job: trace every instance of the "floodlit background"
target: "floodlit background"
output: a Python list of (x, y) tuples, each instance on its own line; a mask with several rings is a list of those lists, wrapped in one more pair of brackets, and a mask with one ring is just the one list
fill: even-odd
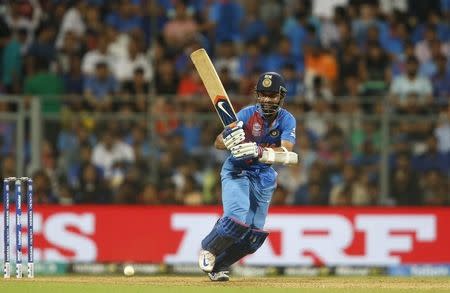
[(450, 0), (386, 0), (373, 1), (329, 0), (301, 1), (283, 0), (127, 0), (117, 1), (95, 0), (19, 0), (0, 3), (0, 177), (28, 176), (34, 179), (35, 221), (37, 274), (76, 272), (107, 273), (118, 272), (124, 263), (139, 263), (137, 271), (144, 274), (167, 272), (182, 273), (199, 272), (195, 264), (200, 241), (220, 215), (221, 191), (219, 172), (227, 153), (213, 149), (214, 138), (221, 130), (221, 125), (202, 84), (189, 58), (191, 52), (201, 47), (206, 48), (236, 109), (255, 102), (254, 84), (258, 75), (265, 71), (278, 71), (286, 78), (288, 92), (284, 105), (298, 119), (296, 148), (302, 163), (292, 167), (278, 167), (278, 187), (274, 195), (267, 227), (272, 233), (262, 248), (234, 269), (237, 274), (281, 275), (364, 274), (421, 275), (450, 275), (450, 239), (445, 226), (450, 216)]

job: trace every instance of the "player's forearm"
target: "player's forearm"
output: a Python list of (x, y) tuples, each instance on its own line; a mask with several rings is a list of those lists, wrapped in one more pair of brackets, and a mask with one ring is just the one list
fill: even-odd
[[(265, 149), (271, 148), (272, 150), (276, 152), (281, 152), (286, 150), (281, 147), (265, 147)], [(290, 151), (289, 149), (288, 151)]]
[(222, 134), (219, 134), (216, 138), (215, 142), (214, 143), (215, 148), (219, 149), (220, 150), (225, 150), (227, 149), (223, 141), (223, 139)]

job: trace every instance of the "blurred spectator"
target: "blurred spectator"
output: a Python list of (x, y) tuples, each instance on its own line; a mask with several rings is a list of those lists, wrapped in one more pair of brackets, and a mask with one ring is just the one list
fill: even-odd
[(260, 3), (253, 1), (247, 1), (244, 6), (245, 18), (243, 18), (240, 30), (242, 31), (242, 37), (243, 41), (254, 41), (260, 44), (265, 47), (269, 41), (268, 36), (268, 31), (265, 22), (261, 19), (260, 14)]
[[(43, 14), (39, 1), (11, 1), (6, 5), (5, 10), (4, 19), (11, 31), (18, 31), (22, 30), (26, 32), (26, 36), (25, 47), (29, 46), (34, 38), (35, 31), (39, 25), (42, 18)], [(24, 13), (24, 9), (25, 5), (31, 12), (31, 16)]]
[(428, 136), (426, 143), (426, 150), (423, 154), (413, 157), (412, 164), (413, 169), (418, 172), (426, 172), (430, 170), (439, 170), (443, 174), (449, 174), (450, 170), (450, 166), (449, 157), (444, 153), (439, 151), (437, 143), (438, 143), (436, 136)]
[(161, 190), (164, 186), (164, 184), (169, 182), (163, 182), (168, 178), (172, 178), (173, 175), (175, 171), (174, 172), (173, 164), (174, 160), (169, 152), (162, 152), (159, 157), (159, 163), (157, 171), (158, 172), (157, 177), (157, 181), (156, 181), (158, 189)]
[[(356, 127), (361, 124), (361, 121), (364, 114), (363, 111), (363, 104), (360, 103), (358, 97), (349, 97), (347, 98), (341, 98), (335, 108), (341, 116), (340, 118), (335, 120), (335, 124), (343, 131), (346, 136), (350, 135), (351, 131)], [(370, 107), (375, 107), (375, 105), (368, 103), (367, 106)], [(366, 110), (370, 113), (372, 113), (372, 110)]]
[(441, 206), (450, 204), (450, 187), (446, 181), (444, 176), (437, 170), (431, 169), (425, 173), (423, 188), (424, 192), (424, 204), (431, 205), (439, 205)]
[(351, 137), (352, 151), (354, 155), (358, 155), (363, 151), (364, 143), (366, 142), (370, 142), (375, 150), (379, 151), (381, 148), (381, 132), (378, 123), (368, 120), (362, 120), (361, 127), (357, 127), (353, 129), (351, 133)]
[(383, 50), (378, 43), (368, 43), (368, 53), (366, 57), (360, 62), (359, 69), (359, 75), (362, 81), (362, 91), (364, 95), (372, 96), (375, 95), (383, 95), (386, 91), (391, 78), (391, 73), (389, 65), (389, 58)]
[[(358, 73), (361, 62), (360, 53), (359, 49), (355, 41), (353, 39), (344, 45), (341, 56), (338, 59), (339, 64), (338, 69), (339, 67), (338, 82), (337, 91), (339, 95), (344, 96), (351, 95), (348, 89), (346, 87), (348, 88), (347, 84), (354, 80), (358, 83), (358, 88), (361, 77)], [(356, 94), (360, 91), (357, 88), (357, 92), (352, 95)]]
[(208, 14), (208, 21), (211, 28), (211, 33), (215, 38), (215, 42), (219, 43), (225, 40), (241, 41), (242, 39), (240, 28), (242, 22), (244, 17), (244, 11), (239, 1), (233, 0), (226, 1), (216, 1), (212, 3), (209, 9)]
[(432, 25), (428, 25), (425, 29), (423, 37), (423, 40), (417, 43), (415, 49), (415, 53), (420, 63), (424, 63), (432, 58), (432, 49), (433, 43), (438, 44), (442, 54), (446, 55), (448, 56), (450, 49), (450, 44), (443, 43), (442, 45), (435, 42), (438, 41), (436, 27)]
[(64, 174), (67, 178), (68, 183), (73, 189), (80, 188), (81, 183), (82, 171), (84, 166), (90, 163), (92, 155), (92, 147), (88, 144), (85, 143), (83, 144), (80, 143), (79, 149), (79, 153), (75, 154), (74, 158), (67, 167), (65, 174)]
[[(339, 26), (345, 21), (346, 15), (345, 10), (343, 6), (338, 6), (337, 2), (330, 2), (334, 6), (332, 10), (330, 9), (328, 16), (323, 18), (323, 20), (320, 31), (320, 41), (325, 47), (330, 48), (335, 44), (340, 42), (341, 35), (339, 30)], [(314, 8), (327, 7), (326, 2), (327, 1), (323, 1), (323, 3), (317, 3), (313, 2), (313, 14), (314, 12)], [(333, 13), (333, 15), (330, 14)]]
[[(206, 46), (202, 44), (200, 35), (196, 35), (196, 37), (189, 40), (189, 41), (185, 46), (183, 50), (176, 52), (173, 53), (175, 57), (175, 66), (177, 73), (181, 76), (189, 72), (192, 67), (193, 66), (192, 61), (190, 58), (190, 54), (196, 50)], [(167, 50), (170, 52), (170, 49)]]
[(176, 71), (175, 72), (175, 67), (172, 61), (167, 58), (165, 58), (159, 61), (156, 66), (155, 81), (155, 90), (157, 94), (167, 94), (173, 95), (177, 92), (179, 85), (179, 77)]
[(422, 191), (419, 185), (419, 178), (416, 172), (412, 170), (410, 161), (410, 157), (407, 153), (402, 153), (397, 155), (395, 166), (390, 175), (390, 185), (389, 194), (393, 199), (396, 205), (419, 205), (423, 203), (422, 195)]
[(164, 205), (174, 205), (181, 204), (181, 201), (176, 198), (176, 191), (175, 184), (171, 182), (172, 181), (166, 179), (161, 182), (161, 188), (159, 189), (159, 193), (160, 203)]
[(368, 186), (364, 185), (361, 181), (359, 177), (360, 175), (353, 165), (345, 165), (343, 172), (343, 182), (335, 186), (331, 189), (330, 196), (330, 205), (367, 205), (371, 204), (371, 200), (368, 188)]
[(328, 125), (326, 133), (321, 144), (319, 145), (318, 154), (319, 159), (324, 161), (328, 161), (334, 157), (337, 152), (342, 155), (345, 160), (349, 159), (351, 157), (351, 153), (349, 150), (345, 140), (345, 135), (341, 128), (335, 125)]
[(86, 28), (86, 47), (90, 49), (94, 47), (97, 42), (97, 39), (102, 36), (104, 29), (104, 25), (102, 21), (102, 16), (100, 11), (101, 7), (91, 4), (87, 10), (86, 10), (84, 19)]
[(178, 127), (179, 123), (178, 119), (175, 115), (175, 110), (167, 100), (163, 97), (158, 97), (153, 101), (152, 110), (152, 115), (154, 115), (155, 130), (157, 134), (161, 137), (169, 134)]
[(38, 170), (33, 173), (32, 177), (33, 181), (33, 204), (54, 204), (58, 203), (58, 199), (53, 189), (50, 178), (44, 170)]
[(195, 180), (192, 176), (188, 176), (181, 191), (184, 205), (188, 205), (192, 206), (197, 205), (202, 205), (203, 203), (203, 195), (200, 189), (197, 185)]
[[(237, 55), (235, 43), (231, 41), (225, 40), (218, 45), (216, 51), (216, 57), (214, 60), (214, 65), (217, 71), (220, 72), (224, 69), (227, 69), (229, 73), (232, 80), (238, 81), (240, 77), (239, 66), (239, 59)], [(228, 87), (225, 87), (227, 90), (228, 92)]]
[(287, 63), (283, 65), (281, 69), (281, 73), (285, 80), (287, 92), (285, 99), (285, 102), (289, 103), (297, 100), (298, 101), (300, 96), (305, 93), (304, 92), (304, 87), (301, 81), (300, 80), (299, 76), (295, 70), (295, 68), (294, 64), (288, 63)]
[(202, 175), (202, 180), (201, 184), (203, 195), (203, 204), (217, 204), (221, 201), (218, 201), (217, 186), (221, 184), (220, 179), (220, 175), (221, 164), (213, 164), (208, 166), (208, 164), (203, 164), (205, 165), (205, 169)]
[(206, 90), (200, 78), (196, 69), (191, 65), (190, 68), (185, 75), (181, 77), (179, 85), (177, 92), (179, 99), (187, 101), (192, 100), (192, 98), (196, 96), (205, 95)]
[(421, 63), (419, 69), (419, 73), (424, 76), (430, 78), (437, 73), (438, 67), (437, 62), (438, 64), (438, 59), (442, 56), (446, 57), (441, 52), (441, 42), (438, 40), (436, 40), (430, 43), (430, 57), (428, 60)]
[(14, 157), (12, 156), (2, 156), (1, 161), (0, 160), (1, 165), (0, 174), (1, 178), (13, 177), (16, 176), (16, 162)]
[[(70, 58), (73, 56), (81, 56), (85, 49), (77, 36), (73, 32), (68, 32), (65, 36), (64, 42), (62, 47), (58, 50), (57, 55), (57, 71), (64, 74), (70, 70)], [(77, 65), (79, 68), (80, 66), (78, 63)]]
[(367, 174), (368, 174), (370, 178), (374, 178), (379, 170), (380, 155), (375, 149), (373, 142), (367, 139), (361, 146), (361, 152), (357, 155), (352, 158), (352, 162), (355, 166), (359, 168)]
[[(14, 152), (15, 140), (15, 135), (16, 127), (15, 123), (11, 122), (9, 123), (5, 122), (1, 122), (0, 125), (0, 155), (1, 157), (9, 155), (13, 153)], [(8, 109), (7, 105), (4, 110), (8, 110)], [(7, 112), (5, 111), (0, 111), (3, 112)]]
[(278, 171), (277, 183), (278, 188), (281, 187), (284, 189), (284, 193), (286, 193), (286, 199), (289, 199), (290, 202), (294, 195), (300, 186), (300, 185), (305, 183), (306, 179), (301, 180), (301, 178), (305, 176), (302, 172), (304, 168), (299, 164), (291, 166), (287, 166)]
[(133, 4), (131, 0), (121, 0), (114, 3), (117, 4), (116, 9), (114, 9), (108, 14), (106, 16), (105, 22), (117, 30), (122, 33), (130, 33), (139, 29), (141, 24), (142, 20), (139, 14), (139, 8)]
[[(135, 159), (135, 156), (133, 150), (130, 146), (119, 139), (115, 129), (106, 128), (103, 133), (101, 141), (94, 146), (91, 161), (97, 167), (101, 169), (104, 178), (112, 180), (116, 176), (123, 176), (124, 168), (124, 164), (133, 163)], [(120, 174), (114, 174), (115, 170)]]
[(19, 34), (11, 31), (5, 28), (4, 40), (2, 40), (0, 55), (1, 59), (0, 60), (1, 69), (0, 67), (0, 87), (3, 87), (3, 91), (7, 93), (19, 93), (21, 85), (22, 77), (22, 73), (23, 57), (21, 53), (21, 44), (19, 38)]
[(305, 51), (305, 82), (308, 87), (309, 80), (313, 80), (315, 76), (319, 76), (324, 79), (324, 81), (329, 83), (333, 86), (335, 81), (337, 77), (337, 63), (335, 57), (323, 48), (319, 43), (315, 43), (308, 47)]
[(143, 191), (140, 196), (139, 199), (139, 204), (150, 205), (156, 205), (161, 204), (160, 200), (158, 196), (158, 190), (156, 185), (151, 183), (147, 183), (144, 187)]
[(107, 37), (102, 33), (97, 39), (97, 45), (95, 49), (92, 49), (85, 53), (82, 59), (81, 69), (84, 75), (90, 76), (94, 76), (96, 72), (96, 68), (97, 64), (102, 63), (107, 64), (109, 68), (114, 68), (115, 62), (117, 61), (108, 51), (108, 47), (109, 43)]
[(312, 135), (316, 137), (321, 138), (326, 134), (327, 130), (327, 118), (331, 117), (332, 114), (330, 105), (323, 99), (317, 99), (312, 105), (312, 109), (303, 115), (304, 119), (305, 128), (311, 131)]
[(224, 67), (218, 73), (220, 79), (223, 85), (226, 90), (228, 95), (237, 95), (239, 92), (239, 85), (237, 81), (233, 79), (229, 72), (228, 68)]
[(304, 62), (302, 58), (297, 58), (292, 52), (291, 40), (287, 37), (282, 37), (278, 43), (276, 49), (272, 53), (271, 51), (265, 59), (264, 65), (264, 69), (268, 71), (274, 71), (279, 72), (282, 68), (288, 64), (292, 66), (297, 76), (302, 75), (304, 70)]
[(79, 187), (76, 191), (76, 199), (77, 203), (92, 204), (104, 204), (112, 202), (111, 195), (111, 191), (107, 186), (105, 181), (103, 180), (99, 171), (93, 164), (88, 163), (82, 167), (80, 175), (81, 178)]
[(392, 83), (390, 91), (394, 101), (401, 112), (408, 112), (415, 111), (418, 105), (427, 106), (430, 102), (432, 91), (432, 86), (430, 80), (425, 77), (418, 76), (418, 63), (417, 58), (411, 57), (407, 60), (406, 73), (395, 78)]
[(400, 57), (405, 49), (405, 44), (408, 39), (408, 31), (407, 24), (395, 18), (391, 24), (389, 34), (381, 39), (381, 44), (383, 48), (387, 53), (391, 55), (392, 58), (396, 58)]
[(39, 58), (35, 60), (36, 69), (36, 73), (27, 76), (24, 83), (24, 93), (28, 95), (39, 96), (42, 102), (42, 108), (43, 112), (48, 113), (52, 113), (59, 112), (61, 107), (61, 99), (60, 95), (64, 94), (64, 85), (63, 81), (60, 76), (54, 73), (50, 72), (48, 66), (49, 66), (48, 62), (44, 59)]
[(183, 138), (184, 146), (184, 150), (188, 153), (192, 153), (192, 151), (198, 147), (200, 143), (200, 138), (203, 127), (199, 120), (195, 119), (195, 108), (191, 105), (188, 104), (183, 107), (184, 114), (184, 118), (182, 120), (180, 125), (175, 131), (180, 134)]
[(123, 182), (117, 185), (118, 189), (114, 188), (116, 191), (114, 195), (114, 202), (122, 204), (137, 204), (139, 199), (139, 195), (143, 189), (143, 178), (141, 178), (139, 169), (135, 166), (131, 166), (126, 170)]
[[(186, 163), (186, 159), (188, 156), (185, 149), (184, 148), (184, 141), (183, 136), (179, 133), (175, 132), (167, 138), (167, 142), (166, 149), (169, 153), (172, 158), (172, 168), (176, 168), (181, 165)], [(195, 170), (189, 170), (192, 172)]]
[(255, 72), (259, 72), (262, 71), (262, 67), (264, 63), (264, 59), (262, 55), (260, 46), (254, 42), (250, 41), (245, 44), (245, 48), (244, 52), (239, 59), (239, 76), (244, 79), (250, 79), (250, 75)]
[(445, 110), (440, 113), (438, 122), (436, 127), (434, 131), (434, 134), (437, 139), (438, 143), (438, 150), (443, 153), (447, 153), (450, 158), (450, 104), (449, 106), (448, 104), (446, 112)]
[(59, 48), (62, 46), (65, 36), (68, 31), (72, 31), (74, 33), (79, 37), (82, 38), (86, 30), (86, 25), (83, 18), (86, 12), (89, 8), (87, 6), (87, 2), (83, 0), (73, 0), (71, 4), (70, 8), (66, 10), (61, 23), (58, 35), (56, 41), (56, 47)]
[(64, 86), (64, 90), (66, 94), (71, 95), (78, 95), (73, 99), (79, 99), (78, 96), (82, 94), (83, 90), (84, 79), (81, 70), (81, 58), (77, 55), (69, 55), (69, 63), (68, 70), (63, 76)]
[(433, 93), (434, 101), (441, 105), (445, 105), (449, 103), (450, 97), (450, 67), (447, 66), (447, 59), (441, 54), (436, 61), (436, 73), (433, 75), (431, 80), (433, 88)]
[(72, 164), (76, 161), (76, 158), (80, 149), (77, 133), (79, 127), (82, 127), (79, 119), (68, 119), (62, 122), (61, 129), (58, 134), (56, 145), (56, 148), (59, 154), (58, 163), (59, 168), (66, 169)]
[(128, 102), (128, 106), (133, 110), (131, 111), (140, 112), (147, 112), (147, 96), (149, 93), (150, 86), (149, 82), (145, 80), (144, 75), (144, 70), (139, 67), (134, 69), (133, 76), (132, 80), (127, 81), (123, 84), (123, 88), (122, 90), (126, 97), (120, 104), (123, 105)]
[(286, 189), (282, 186), (278, 186), (274, 192), (271, 202), (271, 206), (282, 206), (287, 204), (288, 197), (288, 193)]
[(108, 111), (112, 110), (112, 96), (118, 93), (120, 89), (119, 83), (117, 81), (111, 73), (107, 63), (100, 62), (96, 64), (95, 75), (85, 79), (83, 93), (84, 91), (84, 96), (91, 110), (100, 111)]
[(393, 59), (391, 67), (392, 67), (392, 74), (393, 78), (405, 73), (406, 73), (407, 63), (407, 61), (411, 59), (411, 58), (415, 58), (414, 48), (414, 44), (410, 41), (406, 41), (404, 46), (405, 48), (400, 55), (395, 57), (395, 59)]
[(110, 26), (108, 26), (104, 28), (106, 31), (101, 33), (106, 33), (106, 37), (108, 41), (108, 54), (114, 58), (122, 58), (127, 56), (128, 52), (128, 44), (132, 34), (122, 33), (115, 28)]
[(63, 184), (59, 186), (59, 190), (58, 194), (59, 202), (60, 205), (72, 205), (76, 203), (75, 200), (73, 192), (69, 185)]
[(300, 186), (295, 194), (293, 205), (327, 205), (328, 203), (329, 182), (326, 170), (324, 169), (324, 165), (318, 162), (316, 162), (311, 166), (308, 181)]
[(139, 68), (143, 71), (145, 81), (150, 82), (153, 76), (153, 69), (150, 62), (147, 58), (142, 52), (142, 44), (136, 38), (131, 38), (128, 43), (128, 54), (114, 61), (114, 65), (113, 70), (115, 78), (120, 82), (131, 81), (133, 78), (133, 74), (135, 70)]
[(37, 59), (42, 59), (49, 64), (52, 65), (52, 63), (56, 61), (57, 52), (54, 44), (54, 40), (56, 33), (54, 25), (51, 23), (42, 23), (37, 31), (37, 37), (34, 42), (32, 42), (28, 50), (27, 55), (35, 60), (34, 62), (37, 62)]
[(314, 103), (319, 100), (323, 100), (327, 102), (329, 102), (333, 101), (333, 95), (330, 89), (327, 85), (323, 78), (320, 76), (315, 76), (312, 81), (312, 85), (307, 87), (304, 95), (305, 99), (308, 103)]
[(306, 38), (307, 34), (306, 27), (308, 23), (307, 20), (307, 13), (304, 5), (300, 5), (295, 12), (294, 16), (287, 19), (284, 23), (282, 29), (283, 35), (289, 38), (292, 46), (291, 51), (293, 55), (299, 58), (303, 58), (303, 44)]
[(221, 150), (216, 149), (213, 143), (215, 138), (220, 131), (218, 128), (223, 126), (218, 126), (217, 124), (207, 123), (202, 126), (202, 130), (200, 134), (200, 138), (199, 143), (195, 148), (191, 150), (191, 154), (197, 158), (202, 158), (205, 164), (208, 168), (215, 167), (220, 164), (226, 159), (229, 154)]
[(308, 136), (302, 136), (302, 139), (299, 141), (298, 146), (298, 151), (302, 158), (302, 163), (301, 165), (303, 169), (300, 177), (306, 176), (306, 180), (308, 178), (310, 169), (311, 167), (317, 159), (317, 155), (316, 148), (311, 140)]
[(375, 28), (376, 30), (379, 24), (377, 18), (376, 20), (377, 14), (377, 6), (371, 3), (362, 3), (359, 8), (359, 15), (353, 20), (352, 25), (352, 29), (359, 43), (363, 43), (368, 40), (370, 34), (370, 30)]
[(197, 24), (193, 19), (191, 14), (187, 8), (187, 2), (189, 2), (185, 0), (175, 1), (175, 7), (173, 15), (169, 16), (170, 20), (167, 21), (163, 29), (163, 33), (165, 41), (169, 48), (176, 50), (180, 50), (184, 46), (197, 34), (198, 28)]

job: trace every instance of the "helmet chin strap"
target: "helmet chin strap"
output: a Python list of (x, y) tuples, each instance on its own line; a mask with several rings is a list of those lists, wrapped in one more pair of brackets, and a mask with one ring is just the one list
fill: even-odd
[(273, 110), (272, 112), (268, 112), (264, 111), (264, 109), (261, 103), (259, 102), (258, 101), (258, 106), (260, 110), (264, 117), (268, 118), (272, 118), (276, 116), (281, 108), (280, 105), (273, 105)]

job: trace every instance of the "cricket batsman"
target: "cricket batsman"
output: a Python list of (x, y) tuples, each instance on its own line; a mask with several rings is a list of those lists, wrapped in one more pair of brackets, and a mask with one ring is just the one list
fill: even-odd
[(199, 256), (199, 266), (209, 277), (213, 281), (229, 281), (229, 267), (234, 263), (249, 254), (253, 253), (263, 244), (269, 233), (263, 230), (273, 192), (275, 191), (277, 173), (270, 165), (275, 164), (295, 164), (299, 161), (297, 154), (292, 152), (296, 137), (295, 133), (296, 121), (292, 114), (282, 108), (284, 99), (287, 92), (283, 77), (275, 72), (267, 72), (260, 76), (256, 85), (256, 104), (246, 107), (237, 113), (238, 122), (226, 127), (222, 133), (218, 135), (215, 141), (215, 148), (223, 150), (229, 150), (231, 154), (224, 163), (221, 171), (223, 215), (216, 223), (212, 230), (201, 242), (202, 249)]

